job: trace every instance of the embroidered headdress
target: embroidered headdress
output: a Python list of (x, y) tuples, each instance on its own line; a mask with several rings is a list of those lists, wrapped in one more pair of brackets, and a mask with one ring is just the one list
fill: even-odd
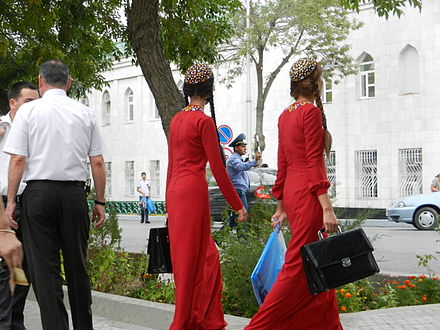
[(184, 82), (190, 85), (194, 85), (202, 83), (213, 77), (213, 73), (211, 68), (208, 65), (204, 64), (196, 64), (187, 69), (185, 73), (185, 75)]
[(314, 71), (318, 64), (318, 62), (311, 58), (302, 58), (293, 64), (290, 70), (290, 77), (291, 81), (293, 81), (297, 82), (302, 80), (306, 78)]

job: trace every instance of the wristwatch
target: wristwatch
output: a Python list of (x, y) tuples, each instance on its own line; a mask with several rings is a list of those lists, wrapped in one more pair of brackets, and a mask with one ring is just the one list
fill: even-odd
[(105, 206), (106, 204), (106, 202), (102, 202), (97, 200), (94, 200), (94, 204)]

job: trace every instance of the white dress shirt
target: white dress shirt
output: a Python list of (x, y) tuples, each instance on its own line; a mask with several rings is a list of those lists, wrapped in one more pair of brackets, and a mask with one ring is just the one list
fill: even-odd
[[(7, 196), (8, 186), (8, 172), (10, 157), (10, 155), (2, 152), (6, 143), (11, 128), (12, 122), (9, 112), (5, 115), (0, 117), (0, 126), (5, 128), (4, 134), (0, 136), (0, 191), (1, 195)], [(21, 195), (26, 185), (25, 183), (21, 182), (17, 191), (17, 195)], [(4, 132), (1, 129), (0, 132)]]
[(6, 145), (3, 151), (12, 155), (18, 155), (28, 157), (24, 174), (24, 181), (37, 180), (85, 181), (88, 177), (87, 162), (88, 156), (97, 156), (103, 154), (105, 150), (101, 135), (97, 126), (95, 117), (90, 108), (68, 97), (63, 89), (50, 89), (44, 93), (43, 97), (21, 106), (14, 119)]

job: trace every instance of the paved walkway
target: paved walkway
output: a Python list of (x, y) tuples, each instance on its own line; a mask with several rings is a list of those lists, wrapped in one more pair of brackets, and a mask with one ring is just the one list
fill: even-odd
[[(95, 330), (118, 330), (122, 329), (133, 330), (153, 330), (153, 329), (136, 325), (129, 324), (116, 321), (95, 315), (93, 317)], [(25, 326), (30, 330), (42, 330), (41, 321), (39, 313), (39, 308), (37, 302), (31, 300), (27, 300), (25, 308)], [(71, 323), (70, 325), (70, 329), (73, 329)], [(72, 319), (69, 319), (70, 324)], [(69, 313), (70, 318), (70, 310)]]
[[(400, 329), (425, 329), (429, 330), (440, 329), (440, 304), (404, 307), (369, 311), (355, 313), (341, 314), (341, 319), (344, 329), (368, 329), (377, 330)], [(95, 330), (117, 330), (121, 329), (134, 330), (153, 330), (148, 325), (142, 326), (138, 324), (124, 323), (128, 320), (114, 320), (94, 314), (94, 326)], [(32, 300), (28, 300), (26, 306), (25, 314), (26, 324), (29, 330), (42, 330), (40, 322), (39, 311), (37, 303)], [(228, 330), (240, 330), (250, 321), (247, 319), (227, 315)], [(162, 321), (163, 326), (154, 328), (160, 330), (167, 329), (171, 314)], [(150, 317), (162, 317), (160, 313), (155, 313), (146, 308), (144, 313), (151, 313)], [(131, 308), (122, 301), (119, 307), (122, 309)], [(131, 298), (124, 298), (125, 301)]]

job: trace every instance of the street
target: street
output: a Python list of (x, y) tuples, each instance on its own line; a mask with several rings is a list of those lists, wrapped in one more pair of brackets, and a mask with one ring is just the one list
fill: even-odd
[[(436, 251), (440, 251), (440, 233), (433, 231), (420, 231), (411, 225), (405, 224), (399, 224), (385, 220), (366, 220), (363, 227), (374, 247), (374, 255), (378, 263), (381, 273), (393, 275), (418, 275), (427, 274), (427, 269), (418, 266), (418, 260), (415, 255), (427, 255), (425, 254), (437, 255)], [(165, 218), (161, 216), (150, 216), (151, 224), (143, 224), (139, 223), (139, 216), (133, 215), (119, 215), (119, 225), (123, 229), (121, 246), (127, 251), (136, 252), (144, 252), (146, 251), (149, 228), (154, 227), (159, 227), (165, 225)], [(431, 267), (436, 274), (440, 274), (440, 255), (439, 259), (431, 261)]]

